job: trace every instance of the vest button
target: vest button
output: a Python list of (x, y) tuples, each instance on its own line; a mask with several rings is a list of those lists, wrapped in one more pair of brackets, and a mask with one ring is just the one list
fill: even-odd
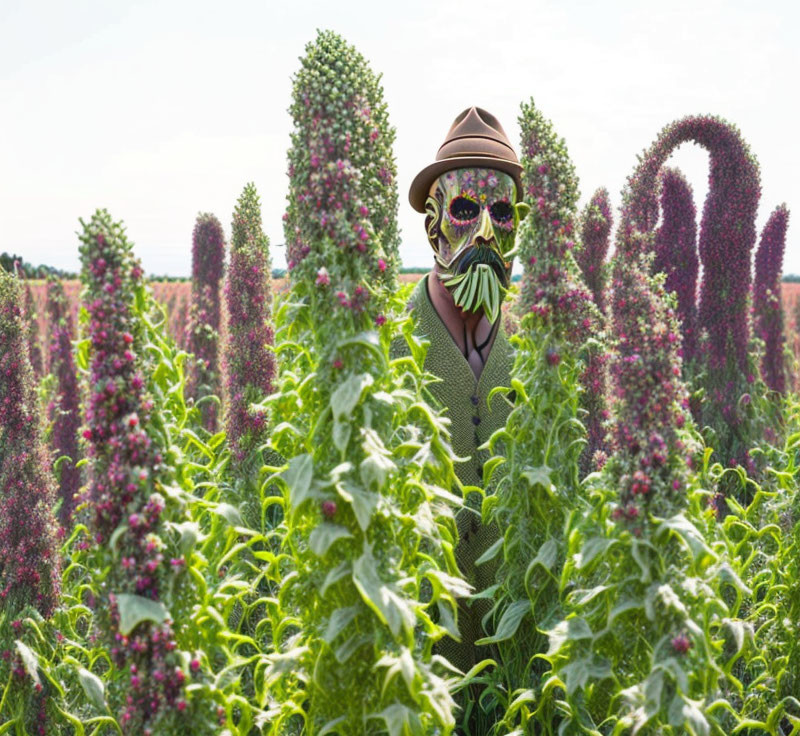
[(471, 397), (471, 401), (473, 405), (477, 406), (479, 402), (479, 399), (477, 395), (472, 395)]
[(473, 416), (472, 419), (473, 424), (476, 426), (480, 424), (481, 420), (479, 416)]

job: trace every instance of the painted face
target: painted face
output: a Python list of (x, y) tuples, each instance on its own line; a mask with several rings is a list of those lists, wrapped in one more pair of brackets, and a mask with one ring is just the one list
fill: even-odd
[(439, 267), (439, 276), (453, 295), (457, 305), (469, 311), (476, 311), (482, 307), (492, 323), (496, 319), (502, 299), (509, 287), (517, 227), (529, 208), (523, 203), (516, 203), (516, 184), (509, 174), (495, 169), (463, 168), (444, 173), (438, 178), (426, 203), (426, 230)]

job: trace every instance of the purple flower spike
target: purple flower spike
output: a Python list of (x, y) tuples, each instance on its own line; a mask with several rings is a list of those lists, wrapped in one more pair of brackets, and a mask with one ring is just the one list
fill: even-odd
[(688, 361), (695, 357), (697, 350), (697, 313), (696, 304), (697, 280), (699, 264), (697, 255), (696, 232), (696, 212), (691, 187), (679, 170), (667, 168), (661, 173), (661, 199), (662, 223), (655, 236), (655, 258), (652, 271), (666, 273), (665, 288), (667, 292), (676, 292), (678, 304), (677, 312), (681, 323), (683, 339), (683, 360)]
[(35, 301), (30, 285), (25, 282), (24, 291), (24, 316), (27, 326), (27, 333), (29, 357), (34, 373), (34, 377), (38, 380), (44, 374), (44, 364), (42, 351), (40, 342), (38, 318)]
[[(369, 323), (382, 311), (380, 305), (367, 304), (368, 296), (354, 293), (361, 283), (392, 285), (399, 265), (397, 216), (398, 200), (395, 163), (392, 148), (396, 131), (390, 126), (379, 78), (370, 68), (361, 54), (337, 35), (324, 30), (308, 47), (294, 80), (293, 101), (290, 111), (295, 129), (289, 154), (290, 193), (284, 228), (291, 281), (314, 284), (321, 266), (330, 271), (329, 308), (349, 310), (359, 315), (366, 307)], [(331, 298), (337, 291), (347, 294), (346, 300), (335, 301)]]
[(51, 510), (56, 500), (56, 492), (42, 439), (42, 429), (34, 377), (28, 350), (28, 329), (23, 310), (23, 291), (17, 278), (0, 268), (0, 607), (8, 622), (27, 605), (33, 605), (44, 617), (50, 617), (57, 603), (60, 591), (60, 565), (57, 550), (57, 525)]
[(62, 500), (59, 516), (62, 526), (69, 528), (76, 495), (81, 487), (81, 471), (76, 466), (82, 455), (79, 445), (81, 419), (80, 408), (80, 394), (75, 363), (72, 348), (72, 341), (75, 337), (74, 319), (61, 282), (55, 278), (49, 278), (47, 284), (47, 304), (50, 329), (49, 363), (51, 372), (55, 377), (56, 385), (51, 414), (53, 425), (51, 443), (56, 458), (67, 456), (58, 463), (59, 496)]
[[(578, 265), (573, 254), (576, 237), (576, 206), (579, 196), (577, 178), (563, 139), (558, 138), (550, 121), (546, 120), (532, 101), (522, 104), (520, 117), (523, 178), (525, 190), (524, 200), (532, 209), (521, 224), (518, 240), (520, 258), (524, 267), (519, 300), (520, 310), (535, 314), (537, 327), (552, 332), (557, 341), (566, 343), (575, 351), (591, 336), (599, 334), (602, 316), (593, 303), (592, 295), (582, 282)], [(580, 381), (585, 386), (581, 401), (588, 414), (587, 424), (588, 440), (581, 463), (583, 472), (594, 470), (592, 458), (605, 449), (606, 383), (606, 357), (597, 345), (588, 350), (585, 369)]]
[(259, 199), (254, 184), (248, 184), (239, 199), (233, 216), (230, 267), (224, 289), (228, 313), (228, 339), (224, 355), (226, 382), (226, 409), (225, 422), (228, 439), (236, 462), (241, 464), (253, 450), (265, 441), (268, 433), (266, 417), (263, 413), (251, 411), (250, 405), (261, 401), (272, 392), (275, 375), (275, 355), (270, 349), (274, 339), (271, 323), (271, 269), (268, 237), (263, 233)]
[[(220, 286), (224, 270), (225, 242), (223, 230), (219, 221), (212, 213), (198, 214), (193, 234), (192, 301), (186, 332), (188, 348), (195, 356), (196, 360), (191, 369), (188, 393), (198, 399), (214, 394), (219, 396), (220, 386), (218, 363), (218, 349), (220, 329)], [(217, 425), (217, 403), (207, 400), (202, 407), (203, 424), (209, 432), (215, 432)]]
[(753, 310), (755, 334), (764, 341), (765, 347), (761, 365), (762, 376), (769, 389), (783, 393), (786, 389), (786, 379), (783, 352), (784, 339), (783, 330), (783, 312), (781, 298), (781, 276), (789, 214), (786, 204), (782, 204), (773, 211), (762, 232), (755, 260), (755, 277), (753, 293)]
[(580, 220), (580, 234), (582, 246), (576, 253), (576, 260), (581, 269), (584, 281), (592, 292), (595, 303), (601, 312), (605, 312), (605, 293), (607, 278), (607, 267), (605, 262), (608, 252), (613, 221), (608, 192), (604, 187), (596, 191), (583, 211)]
[(146, 386), (142, 321), (133, 308), (144, 286), (142, 269), (125, 235), (122, 223), (114, 222), (106, 210), (98, 210), (87, 224), (82, 221), (81, 254), (84, 307), (88, 313), (89, 372), (83, 436), (87, 439), (89, 524), (94, 542), (92, 566), (110, 571), (94, 603), (97, 636), (110, 651), (112, 662), (122, 675), (121, 688), (128, 694), (127, 705), (118, 717), (124, 735), (145, 733), (147, 724), (183, 702), (183, 674), (178, 675), (176, 645), (170, 621), (140, 623), (132, 632), (121, 633), (120, 593), (158, 601), (173, 569), (161, 550), (161, 535), (167, 536), (161, 516), (166, 503), (158, 491), (165, 474), (160, 448), (150, 434), (156, 408)]

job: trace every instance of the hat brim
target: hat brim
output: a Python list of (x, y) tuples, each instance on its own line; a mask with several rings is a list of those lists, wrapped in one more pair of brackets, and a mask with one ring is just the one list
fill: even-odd
[(431, 185), (442, 174), (453, 169), (476, 167), (496, 169), (511, 175), (517, 185), (517, 201), (523, 201), (523, 191), (521, 178), (522, 168), (520, 164), (511, 161), (485, 156), (466, 156), (449, 158), (434, 162), (418, 173), (412, 182), (409, 192), (409, 202), (414, 209), (421, 213), (425, 213), (425, 204)]

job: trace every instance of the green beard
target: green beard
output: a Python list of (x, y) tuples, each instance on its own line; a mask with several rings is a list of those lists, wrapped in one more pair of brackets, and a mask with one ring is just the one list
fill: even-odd
[(455, 276), (444, 281), (444, 285), (450, 290), (456, 305), (466, 311), (476, 312), (482, 307), (490, 323), (493, 325), (499, 314), (502, 303), (508, 291), (500, 282), (493, 268), (485, 263), (473, 263), (465, 273)]

